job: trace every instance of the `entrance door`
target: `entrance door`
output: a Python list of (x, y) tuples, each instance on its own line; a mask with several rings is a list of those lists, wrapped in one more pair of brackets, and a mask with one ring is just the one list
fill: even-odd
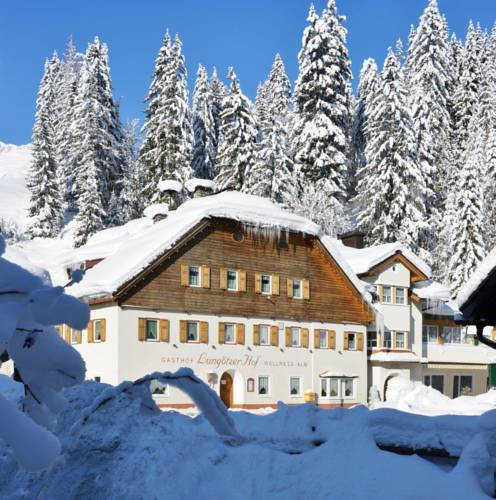
[(225, 372), (222, 376), (220, 382), (220, 397), (223, 402), (227, 408), (232, 407), (233, 399), (233, 378), (229, 373)]

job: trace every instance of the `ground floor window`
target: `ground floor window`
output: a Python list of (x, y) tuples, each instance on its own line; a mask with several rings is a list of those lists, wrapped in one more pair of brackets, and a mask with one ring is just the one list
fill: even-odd
[(259, 376), (258, 379), (258, 394), (261, 395), (266, 395), (270, 394), (269, 377), (267, 376)]
[(300, 377), (290, 377), (290, 395), (293, 396), (299, 396), (300, 394)]
[(187, 338), (188, 342), (198, 342), (198, 323), (196, 322), (187, 322)]
[(146, 341), (157, 341), (158, 339), (158, 320), (151, 319), (147, 319), (146, 321), (146, 325), (145, 336)]
[(163, 383), (157, 380), (152, 380), (150, 383), (150, 390), (153, 396), (154, 395), (159, 395), (168, 396), (169, 394), (169, 389), (167, 384), (163, 384)]
[(442, 394), (444, 391), (444, 376), (442, 375), (425, 375), (424, 378), (424, 385), (429, 386), (441, 392)]
[(473, 379), (471, 375), (454, 375), (453, 392), (453, 398), (461, 396), (468, 395), (472, 394), (473, 386)]
[(350, 399), (355, 399), (355, 378), (342, 378), (321, 378), (321, 387), (320, 396), (321, 398)]
[(267, 325), (260, 325), (260, 345), (268, 345), (270, 344), (269, 331), (269, 326)]
[(377, 332), (367, 332), (367, 346), (368, 348), (372, 348), (377, 347)]

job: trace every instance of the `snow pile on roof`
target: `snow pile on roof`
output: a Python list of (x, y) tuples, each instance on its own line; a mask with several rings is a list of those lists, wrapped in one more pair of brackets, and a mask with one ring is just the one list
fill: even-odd
[(451, 296), (448, 287), (447, 287), (441, 283), (431, 280), (425, 280), (427, 281), (417, 282), (412, 286), (412, 290), (418, 297), (422, 299), (426, 299), (437, 300), (446, 302), (450, 300)]
[(412, 352), (399, 352), (393, 351), (389, 352), (383, 351), (374, 352), (370, 355), (369, 359), (370, 361), (391, 362), (420, 362), (419, 357)]
[(26, 176), (32, 160), (31, 149), (31, 145), (25, 145), (19, 146), (0, 143), (0, 220), (9, 225), (10, 224), (18, 226), (22, 232), (26, 229), (28, 222), (28, 218), (29, 192), (26, 186)]
[(160, 192), (171, 191), (177, 192), (178, 193), (182, 192), (183, 188), (182, 184), (179, 181), (175, 180), (161, 180), (158, 184), (158, 188)]
[(81, 283), (71, 286), (67, 291), (77, 296), (94, 296), (111, 294), (154, 261), (158, 257), (171, 248), (202, 220), (215, 217), (235, 220), (268, 234), (277, 234), (287, 231), (292, 231), (320, 237), (323, 244), (366, 300), (370, 301), (370, 296), (340, 253), (340, 248), (336, 241), (323, 235), (320, 227), (307, 219), (283, 210), (269, 200), (233, 191), (191, 200), (182, 205), (165, 219), (128, 238), (126, 242), (111, 255), (88, 271)]
[[(264, 416), (241, 412), (229, 412), (243, 440), (234, 443), (219, 436), (203, 416), (192, 418), (173, 411), (159, 412), (145, 405), (131, 393), (121, 393), (116, 397), (111, 397), (92, 411), (86, 411), (109, 388), (94, 382), (86, 382), (78, 388), (65, 391), (70, 403), (59, 417), (56, 432), (64, 445), (64, 458), (48, 473), (27, 473), (16, 466), (8, 449), (0, 442), (2, 495), (7, 498), (156, 498), (218, 498), (247, 499), (350, 498), (385, 499), (410, 498), (483, 499), (494, 484), (492, 462), (488, 450), (494, 418), (472, 418), (470, 424), (455, 417), (444, 417), (448, 433), (432, 419), (386, 410), (370, 411), (366, 408), (325, 410), (309, 405), (290, 407), (281, 404), (277, 412)], [(463, 452), (459, 464), (450, 471), (416, 456), (404, 456), (382, 451), (376, 445), (376, 435), (408, 445), (421, 441), (423, 436), (411, 432), (412, 427), (437, 443), (442, 439), (446, 441), (446, 446)]]
[(457, 301), (459, 308), (463, 308), (463, 305), (469, 300), (472, 295), (489, 276), (492, 273), (496, 271), (496, 246), (485, 258), (458, 294)]
[(406, 258), (426, 276), (430, 277), (432, 273), (431, 269), (421, 258), (417, 256), (406, 247), (400, 243), (390, 243), (368, 247), (360, 249), (349, 247), (340, 242), (340, 251), (348, 262), (355, 273), (359, 275), (368, 273), (368, 271), (397, 253), (401, 253)]
[(144, 210), (143, 213), (146, 218), (153, 219), (155, 216), (160, 215), (164, 215), (168, 214), (169, 210), (169, 205), (165, 203), (158, 203), (147, 206)]
[(496, 390), (491, 390), (487, 393), (479, 396), (461, 396), (455, 399), (451, 399), (435, 389), (426, 386), (419, 382), (414, 382), (399, 376), (389, 380), (386, 398), (385, 402), (374, 403), (374, 408), (393, 408), (404, 412), (424, 415), (428, 416), (439, 415), (479, 415), (491, 410), (496, 410)]
[(192, 178), (188, 180), (187, 180), (185, 184), (186, 189), (191, 193), (194, 193), (197, 188), (201, 187), (206, 189), (215, 190), (216, 185), (214, 181), (213, 180), (197, 178)]

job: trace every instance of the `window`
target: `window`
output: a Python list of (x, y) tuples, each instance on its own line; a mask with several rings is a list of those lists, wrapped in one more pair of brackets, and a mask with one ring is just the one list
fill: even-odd
[(72, 328), (71, 329), (71, 344), (75, 344), (79, 343), (78, 340), (78, 332), (76, 329)]
[(395, 346), (397, 349), (401, 349), (405, 348), (405, 332), (396, 332), (396, 335)]
[(327, 349), (328, 347), (328, 339), (327, 330), (319, 330), (319, 348), (322, 349)]
[(356, 350), (356, 334), (354, 333), (347, 333), (348, 339), (348, 349), (351, 350)]
[(433, 325), (424, 325), (423, 328), (423, 342), (433, 343), (437, 343), (438, 341), (438, 327)]
[(424, 378), (424, 385), (429, 386), (441, 392), (442, 394), (444, 391), (444, 376), (442, 375), (425, 375)]
[(197, 342), (199, 341), (198, 334), (198, 323), (196, 322), (189, 322), (188, 320), (187, 325), (187, 341), (190, 342)]
[(300, 328), (296, 327), (292, 327), (294, 328), (291, 328), (291, 346), (295, 347), (299, 347), (300, 345)]
[(455, 375), (453, 385), (453, 398), (469, 395), (472, 393), (472, 376), (466, 375)]
[[(145, 340), (148, 341), (158, 341), (158, 320), (148, 319), (146, 320), (145, 335)], [(95, 330), (96, 332), (96, 327)]]
[(300, 394), (300, 377), (290, 377), (290, 395), (293, 396), (299, 396)]
[(269, 345), (270, 343), (270, 336), (269, 334), (270, 330), (268, 325), (260, 325), (260, 345)]
[(382, 303), (390, 304), (392, 301), (391, 290), (391, 286), (383, 286), (382, 289)]
[(300, 280), (293, 280), (292, 287), (292, 294), (293, 298), (302, 298), (302, 281)]
[(236, 325), (227, 323), (225, 324), (224, 325), (224, 342), (227, 343), (235, 343), (235, 326)]
[(261, 278), (261, 293), (264, 294), (270, 295), (271, 293), (271, 276), (269, 275), (262, 275)]
[(101, 320), (94, 320), (94, 342), (101, 342), (102, 340), (102, 324)]
[(157, 380), (152, 380), (150, 383), (150, 391), (152, 395), (159, 395), (168, 396), (169, 394), (168, 385), (161, 382)]
[(406, 296), (405, 292), (405, 288), (395, 288), (395, 303), (398, 304), (405, 304), (405, 296)]
[(383, 340), (383, 347), (387, 349), (391, 349), (392, 348), (391, 331), (384, 331)]
[(248, 380), (247, 378), (247, 392), (254, 392), (254, 380), (253, 378), (249, 378)]
[(101, 381), (101, 377), (99, 376), (95, 376), (94, 379), (94, 381), (100, 383)]
[(367, 346), (368, 348), (372, 348), (377, 347), (377, 332), (367, 332)]
[(461, 331), (460, 327), (443, 327), (443, 338), (445, 343), (460, 344), (461, 342)]
[(268, 395), (269, 393), (269, 377), (267, 376), (259, 376), (258, 379), (258, 394), (261, 395)]
[(194, 287), (200, 287), (200, 268), (195, 266), (191, 266), (189, 267), (188, 278), (188, 282), (189, 286)]
[(325, 378), (321, 379), (321, 387), (320, 396), (323, 398), (348, 399), (352, 399), (355, 398), (355, 384), (353, 378), (333, 378)]
[(238, 288), (238, 273), (235, 271), (227, 271), (227, 289), (230, 290), (236, 291)]

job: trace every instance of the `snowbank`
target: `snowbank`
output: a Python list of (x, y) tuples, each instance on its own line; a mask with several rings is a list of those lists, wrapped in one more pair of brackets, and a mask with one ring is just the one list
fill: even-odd
[(20, 400), (24, 395), (24, 388), (23, 384), (14, 381), (12, 378), (2, 374), (0, 374), (0, 393), (5, 399), (16, 402)]
[[(481, 484), (488, 490), (492, 487), (492, 464), (488, 449), (490, 443), (485, 432), (492, 419), (476, 418), (471, 428), (472, 433), (464, 435), (467, 451), (454, 469), (447, 471), (417, 456), (404, 456), (382, 451), (376, 446), (374, 433), (379, 433), (381, 423), (389, 421), (395, 426), (403, 414), (391, 410), (370, 411), (364, 408), (325, 410), (309, 405), (290, 407), (281, 404), (277, 411), (265, 416), (231, 411), (231, 416), (243, 440), (234, 444), (218, 435), (203, 416), (192, 418), (173, 411), (161, 412), (143, 405), (141, 399), (130, 392), (120, 391), (115, 397), (103, 398), (103, 394), (113, 388), (93, 382), (86, 382), (79, 387), (65, 391), (69, 404), (59, 417), (56, 432), (63, 444), (63, 458), (47, 473), (27, 473), (17, 467), (8, 450), (0, 442), (0, 452), (3, 458), (0, 479), (3, 496), (7, 498), (45, 498), (56, 499), (77, 498), (214, 498), (245, 499), (354, 498), (381, 499), (416, 498), (485, 499)], [(105, 402), (90, 412), (86, 411), (97, 398)], [(481, 460), (485, 460), (484, 476), (477, 475)], [(408, 425), (413, 425), (413, 418), (427, 419), (407, 414)]]

